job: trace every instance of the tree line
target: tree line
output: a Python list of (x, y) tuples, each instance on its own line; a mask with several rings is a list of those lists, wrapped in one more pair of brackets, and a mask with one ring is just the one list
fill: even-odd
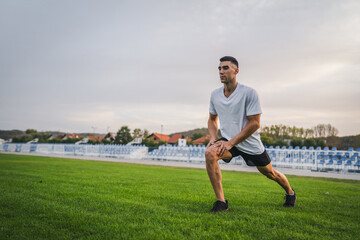
[(306, 128), (291, 126), (283, 125), (277, 125), (265, 126), (261, 128), (261, 139), (264, 145), (271, 146), (271, 145), (276, 146), (301, 146), (311, 147), (309, 146), (318, 147), (325, 147), (326, 145), (325, 139), (329, 137), (336, 137), (339, 131), (335, 127), (330, 124), (319, 124), (311, 128)]
[[(337, 139), (338, 130), (330, 124), (319, 124), (311, 128), (304, 128), (279, 124), (277, 125), (264, 126), (260, 130), (261, 139), (265, 146), (296, 146), (303, 147), (301, 146), (311, 147), (309, 146), (318, 147), (325, 147), (327, 144), (326, 140), (331, 139)], [(136, 128), (132, 130), (127, 126), (122, 126), (116, 133), (116, 135), (111, 138), (104, 138), (100, 141), (89, 140), (88, 143), (93, 144), (126, 144), (132, 141), (137, 137), (143, 138), (141, 143), (149, 147), (156, 147), (163, 144), (168, 144), (164, 141), (155, 142), (151, 139), (148, 139), (149, 131), (145, 129)], [(80, 140), (73, 138), (61, 139), (54, 137), (50, 138), (52, 134), (49, 132), (38, 132), (33, 129), (27, 129), (24, 136), (16, 136), (11, 140), (14, 142), (28, 142), (36, 138), (37, 138), (39, 143), (74, 143)], [(204, 136), (204, 129), (197, 129), (200, 131), (195, 131), (191, 133), (192, 140), (194, 140)]]

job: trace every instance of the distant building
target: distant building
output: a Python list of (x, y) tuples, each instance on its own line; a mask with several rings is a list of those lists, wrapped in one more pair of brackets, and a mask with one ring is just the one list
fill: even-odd
[(61, 134), (56, 137), (59, 138), (63, 140), (72, 139), (79, 139), (79, 140), (83, 138), (83, 136), (75, 134)]
[(150, 135), (146, 138), (150, 140), (151, 139), (156, 143), (157, 143), (161, 140), (162, 141), (169, 142), (170, 138), (168, 135), (156, 133), (154, 133)]
[(52, 140), (56, 138), (58, 136), (52, 135), (46, 140)]
[(100, 137), (91, 136), (87, 136), (88, 139), (93, 141), (97, 141), (101, 142), (102, 140), (102, 138)]
[(108, 133), (104, 136), (104, 140), (106, 140), (111, 141), (111, 142), (115, 140), (116, 133), (108, 132), (110, 133)]
[(169, 139), (168, 143), (171, 144), (177, 144), (179, 139), (185, 139), (185, 136), (182, 134), (175, 134)]
[(176, 144), (180, 146), (180, 145), (183, 146), (187, 144), (187, 142), (192, 141), (191, 138), (187, 137), (184, 136), (186, 135), (180, 134), (175, 134), (169, 139), (168, 143), (170, 144), (174, 144), (174, 145)]
[(177, 142), (178, 146), (183, 147), (187, 145), (187, 143), (186, 139), (180, 139), (182, 138), (178, 139), (178, 144)]
[(5, 140), (0, 138), (0, 144), (4, 143), (5, 141)]
[(192, 141), (192, 144), (197, 145), (203, 145), (208, 141), (210, 141), (210, 135), (205, 135), (207, 136), (204, 136), (198, 139)]
[(142, 140), (143, 140), (141, 136), (136, 136), (133, 141), (130, 142), (126, 145), (138, 145), (142, 144)]
[(85, 144), (89, 142), (89, 140), (97, 142), (95, 141), (97, 141), (101, 142), (102, 140), (102, 138), (100, 137), (88, 136), (81, 139), (81, 140), (75, 143), (76, 144)]
[(38, 138), (34, 138), (34, 139), (26, 143), (38, 143), (39, 139)]

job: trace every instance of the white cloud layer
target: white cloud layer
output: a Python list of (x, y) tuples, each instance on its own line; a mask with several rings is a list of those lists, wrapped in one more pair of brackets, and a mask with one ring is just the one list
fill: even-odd
[(255, 88), (259, 93), (263, 109), (262, 124), (284, 124), (311, 127), (319, 123), (330, 123), (339, 129), (341, 135), (360, 134), (360, 78), (360, 14), (360, 2), (348, 0), (340, 1), (237, 1), (204, 0), (190, 1), (0, 1), (0, 87), (0, 129), (18, 129), (35, 128), (39, 130), (59, 130), (90, 133), (95, 126), (98, 132), (115, 131), (123, 124), (159, 132), (162, 124), (165, 134), (200, 127), (206, 127), (210, 92), (220, 86), (217, 69), (218, 59), (225, 55), (232, 55), (238, 58), (240, 65), (239, 82)]

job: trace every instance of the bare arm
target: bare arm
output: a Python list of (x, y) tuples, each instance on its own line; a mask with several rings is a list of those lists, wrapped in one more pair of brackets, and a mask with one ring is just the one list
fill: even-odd
[(222, 143), (218, 150), (218, 155), (221, 157), (227, 149), (228, 150), (229, 150), (234, 146), (242, 142), (252, 135), (256, 130), (260, 128), (260, 121), (261, 113), (257, 115), (247, 116), (247, 120), (248, 120), (247, 124), (243, 130), (238, 134), (228, 141), (226, 142), (222, 142)]
[(209, 147), (214, 144), (215, 141), (217, 136), (218, 131), (218, 127), (217, 123), (218, 115), (214, 115), (210, 113), (209, 112), (208, 127), (208, 128), (210, 136), (210, 141), (208, 145), (208, 147)]

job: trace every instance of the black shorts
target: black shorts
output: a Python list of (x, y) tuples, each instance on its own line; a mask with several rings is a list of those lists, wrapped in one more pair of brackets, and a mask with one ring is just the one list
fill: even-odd
[[(224, 160), (222, 159), (224, 162), (229, 163), (232, 159), (234, 157), (236, 157), (240, 155), (245, 161), (248, 166), (267, 166), (271, 161), (265, 149), (262, 154), (256, 155), (252, 155), (241, 151), (234, 146), (234, 147), (229, 150), (232, 156), (230, 159)], [(215, 142), (222, 141), (228, 141), (227, 139), (222, 137)]]

